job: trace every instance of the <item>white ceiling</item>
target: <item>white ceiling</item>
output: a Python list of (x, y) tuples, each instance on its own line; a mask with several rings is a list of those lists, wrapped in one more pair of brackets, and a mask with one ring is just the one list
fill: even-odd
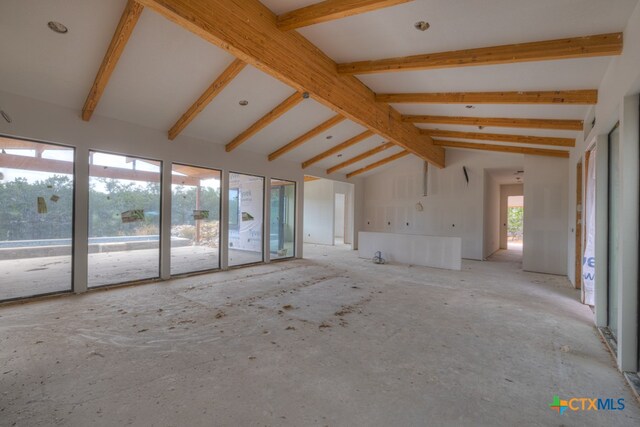
[[(485, 0), (479, 1), (417, 0), (412, 2), (298, 30), (337, 62), (372, 59), (620, 31), (638, 0)], [(81, 109), (125, 4), (126, 0), (1, 0), (0, 5), (0, 89), (72, 108)], [(233, 59), (230, 55), (146, 9), (136, 27), (95, 113), (166, 131)], [(416, 92), (548, 90), (597, 88), (611, 58), (582, 59), (367, 75), (358, 77), (376, 92)], [(182, 133), (219, 144), (225, 144), (293, 93), (293, 89), (248, 65)], [(332, 111), (312, 100), (305, 100), (242, 145), (241, 149), (267, 154), (335, 115)], [(401, 104), (393, 106), (405, 114), (418, 114), (583, 119), (589, 107), (583, 106), (477, 105), (471, 110), (461, 105), (432, 105)], [(345, 121), (283, 156), (287, 160), (303, 161), (363, 131), (360, 125)], [(385, 142), (378, 136), (369, 139), (313, 166), (327, 168)], [(554, 136), (577, 136), (577, 132), (495, 128), (483, 128), (483, 132)], [(319, 0), (264, 0), (265, 5), (278, 14), (313, 3)], [(400, 151), (395, 147), (341, 171), (348, 172)], [(50, 20), (60, 21), (69, 27), (69, 34), (55, 35), (45, 25)], [(426, 33), (415, 30), (412, 25), (419, 20), (430, 21), (431, 27)], [(479, 131), (472, 127), (418, 125), (422, 127), (469, 131)], [(237, 104), (242, 98), (250, 102), (245, 108)]]

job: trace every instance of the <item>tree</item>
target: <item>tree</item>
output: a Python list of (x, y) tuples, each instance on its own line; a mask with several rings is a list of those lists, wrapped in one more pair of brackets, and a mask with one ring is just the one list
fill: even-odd
[(524, 207), (508, 207), (508, 232), (510, 236), (514, 237), (518, 236), (522, 236), (523, 232), (523, 221)]

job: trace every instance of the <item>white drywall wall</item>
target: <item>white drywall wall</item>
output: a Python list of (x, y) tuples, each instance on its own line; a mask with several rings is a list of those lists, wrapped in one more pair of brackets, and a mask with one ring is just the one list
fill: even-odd
[(335, 193), (335, 203), (334, 226), (334, 236), (340, 238), (345, 238), (345, 194), (339, 193)]
[(567, 275), (567, 256), (568, 220), (566, 213), (568, 208), (568, 159), (526, 155), (524, 161), (525, 180), (524, 185), (524, 198), (526, 205), (524, 224), (523, 269), (529, 271), (563, 275)]
[[(640, 1), (630, 16), (623, 33), (624, 47), (621, 55), (612, 57), (608, 68), (598, 88), (598, 102), (585, 119), (587, 129), (584, 138), (580, 135), (576, 142), (576, 147), (571, 150), (569, 169), (569, 204), (567, 215), (571, 224), (575, 224), (576, 192), (576, 181), (575, 172), (577, 163), (584, 159), (584, 154), (587, 149), (595, 145), (597, 138), (606, 136), (617, 122), (621, 120), (621, 107), (625, 96), (636, 94), (640, 92), (640, 39)], [(567, 241), (568, 253), (567, 267), (569, 279), (573, 282), (575, 275), (575, 235), (572, 234)], [(595, 124), (592, 130), (590, 124), (595, 117)]]
[(500, 249), (500, 199), (500, 184), (492, 177), (490, 173), (485, 172), (485, 178), (484, 217), (484, 234), (483, 239), (484, 243), (483, 256), (485, 259), (495, 252)]
[(305, 182), (304, 191), (304, 201), (305, 205), (304, 214), (304, 242), (318, 244), (333, 245), (334, 231), (334, 205), (335, 201), (334, 184), (332, 180), (320, 179), (315, 181)]
[[(364, 205), (361, 230), (368, 231), (437, 236), (460, 237), (462, 241), (462, 257), (479, 260), (483, 259), (484, 209), (484, 170), (488, 168), (522, 168), (523, 156), (511, 154), (479, 152), (464, 150), (446, 149), (447, 168), (441, 169), (430, 166), (428, 195), (423, 197), (423, 162), (414, 156), (395, 162), (383, 171), (364, 178)], [(467, 185), (462, 169), (466, 165), (470, 180)], [(423, 211), (418, 211), (415, 206), (419, 202), (423, 205)]]
[(359, 239), (360, 244), (359, 253), (359, 258), (372, 259), (378, 251), (386, 262), (402, 264), (415, 265), (455, 270), (461, 270), (461, 239), (457, 237), (439, 237), (410, 234), (383, 233), (373, 232), (359, 232)]
[(500, 186), (500, 249), (508, 249), (508, 219), (507, 215), (508, 203), (508, 198), (511, 196), (522, 196), (524, 193), (523, 184), (507, 184)]

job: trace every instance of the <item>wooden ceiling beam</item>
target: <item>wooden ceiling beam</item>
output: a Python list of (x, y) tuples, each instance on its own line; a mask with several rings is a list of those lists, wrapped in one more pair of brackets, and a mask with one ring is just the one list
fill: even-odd
[(435, 144), (443, 147), (456, 148), (479, 150), (520, 154), (534, 155), (567, 158), (569, 157), (569, 151), (563, 150), (558, 150), (524, 147), (508, 146), (478, 143), (473, 143), (456, 141), (434, 140)]
[(369, 165), (347, 174), (345, 177), (350, 178), (369, 171), (385, 164), (389, 163), (406, 156), (411, 153), (405, 150), (401, 152), (376, 162)]
[(618, 55), (622, 54), (623, 42), (623, 33), (618, 33), (602, 34), (551, 40), (451, 51), (375, 60), (346, 63), (337, 65), (340, 74), (365, 74), (414, 70), (422, 70), (516, 63), (537, 61), (556, 60)]
[(288, 12), (278, 16), (277, 21), (277, 25), (280, 30), (286, 31), (311, 25), (325, 22), (372, 11), (408, 2), (414, 0), (327, 0)]
[(133, 0), (128, 0), (112, 39), (98, 71), (97, 75), (91, 88), (82, 110), (82, 120), (89, 121), (105, 89), (125, 47), (134, 29), (143, 10), (143, 5)]
[(374, 135), (373, 131), (367, 130), (339, 144), (324, 152), (319, 154), (301, 164), (303, 169), (328, 157), (339, 152), (368, 138)]
[(179, 119), (168, 132), (168, 138), (173, 141), (183, 129), (187, 127), (190, 122), (202, 111), (206, 108), (213, 99), (240, 73), (246, 65), (243, 61), (236, 59), (226, 68), (195, 102)]
[(530, 144), (545, 145), (567, 147), (575, 147), (575, 138), (567, 138), (545, 137), (505, 134), (486, 133), (453, 131), (434, 129), (421, 129), (421, 132), (428, 134), (433, 137), (454, 138), (495, 141), (502, 142), (510, 142)]
[(507, 92), (473, 92), (451, 93), (402, 93), (376, 94), (376, 101), (387, 103), (410, 103), (433, 104), (553, 104), (560, 105), (564, 104), (593, 105), (597, 103), (598, 98), (597, 90), (571, 90), (567, 91), (547, 91)]
[(228, 152), (232, 151), (251, 137), (291, 109), (297, 105), (304, 99), (303, 94), (296, 92), (289, 97), (264, 116), (257, 121), (236, 137), (229, 143), (225, 147), (226, 151)]
[(518, 118), (493, 118), (473, 117), (451, 116), (419, 115), (404, 115), (402, 118), (404, 122), (427, 124), (442, 124), (472, 126), (493, 127), (522, 128), (579, 131), (583, 129), (583, 120), (538, 119)]
[(315, 181), (321, 179), (316, 177), (305, 175), (304, 178), (304, 182), (310, 182)]
[(360, 161), (379, 153), (388, 149), (394, 146), (394, 144), (387, 142), (352, 158), (330, 168), (326, 170), (326, 174), (330, 174), (339, 170), (347, 167)]
[(343, 116), (338, 114), (297, 138), (284, 146), (273, 152), (268, 157), (269, 161), (272, 161), (292, 150), (303, 144), (309, 140), (341, 122), (346, 119)]
[(376, 102), (374, 93), (355, 77), (338, 74), (336, 63), (296, 31), (281, 31), (277, 26), (277, 17), (258, 0), (229, 1), (225, 0), (137, 0), (144, 6), (157, 12), (186, 29), (228, 52), (234, 56), (281, 81), (300, 92), (308, 92), (311, 97), (325, 106), (439, 167), (445, 167), (444, 149), (434, 145), (429, 137), (421, 135), (414, 125), (402, 122), (400, 114), (388, 104)]

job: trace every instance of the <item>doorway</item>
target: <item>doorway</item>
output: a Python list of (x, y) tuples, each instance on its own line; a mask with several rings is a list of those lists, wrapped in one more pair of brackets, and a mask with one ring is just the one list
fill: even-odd
[(507, 196), (507, 249), (522, 252), (524, 239), (523, 227), (524, 223), (524, 197), (521, 195)]

